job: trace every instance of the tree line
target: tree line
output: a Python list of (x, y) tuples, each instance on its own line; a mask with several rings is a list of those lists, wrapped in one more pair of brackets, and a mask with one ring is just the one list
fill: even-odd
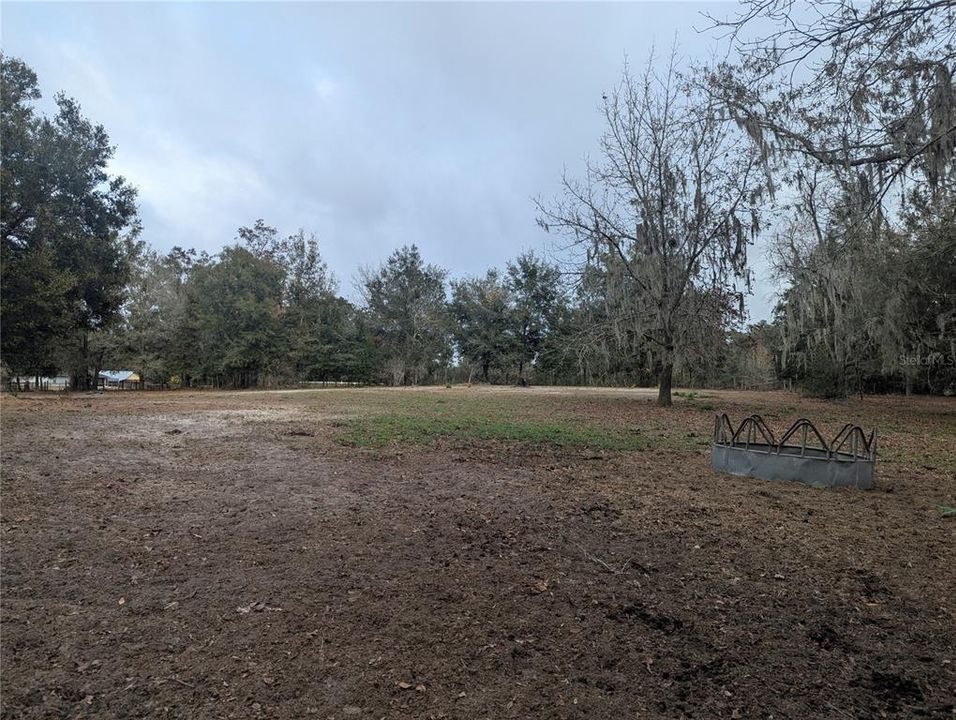
[(361, 284), (362, 304), (353, 303), (338, 294), (336, 282), (321, 257), (316, 238), (300, 230), (286, 238), (259, 219), (252, 227), (239, 228), (236, 242), (214, 256), (178, 248), (163, 256), (149, 250), (133, 275), (123, 321), (99, 337), (102, 361), (135, 369), (150, 382), (240, 388), (281, 385), (303, 381), (340, 381), (402, 385), (452, 381), (463, 376), (488, 382), (527, 382), (532, 360), (538, 359), (560, 292), (560, 274), (546, 262), (529, 252), (510, 264), (503, 279), (493, 270), (484, 278), (448, 282), (446, 270), (425, 262), (415, 245), (397, 248), (379, 268), (363, 270)]
[[(565, 240), (559, 264), (528, 252), (477, 277), (455, 278), (423, 258), (415, 246), (398, 248), (378, 267), (362, 270), (358, 300), (344, 298), (321, 256), (317, 239), (301, 230), (286, 236), (259, 219), (214, 255), (180, 248), (162, 254), (142, 244), (133, 187), (106, 169), (113, 152), (105, 130), (83, 117), (77, 104), (61, 93), (51, 118), (38, 113), (39, 86), (32, 70), (17, 58), (2, 59), (2, 325), (3, 370), (15, 376), (69, 372), (76, 388), (87, 387), (103, 367), (133, 368), (148, 382), (239, 388), (318, 380), (411, 384), (462, 381), (517, 383), (658, 385), (660, 404), (670, 404), (673, 384), (753, 387), (798, 386), (816, 394), (834, 396), (863, 391), (956, 392), (956, 169), (955, 2), (878, 1), (861, 10), (848, 2), (810, 3), (805, 11), (784, 0), (750, 0), (730, 19), (713, 19), (734, 50), (723, 62), (687, 68), (675, 52), (635, 73), (627, 66), (617, 84), (603, 95), (604, 133), (582, 176), (564, 176), (559, 196), (537, 200), (539, 226)], [(782, 290), (771, 321), (747, 326), (744, 302), (754, 281), (747, 251), (758, 236), (769, 240), (773, 271)]]

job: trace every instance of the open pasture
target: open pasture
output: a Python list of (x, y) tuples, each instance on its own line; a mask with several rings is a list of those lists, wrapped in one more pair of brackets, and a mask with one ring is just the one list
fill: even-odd
[[(952, 717), (956, 700), (956, 520), (942, 517), (937, 505), (956, 505), (956, 403), (952, 399), (885, 397), (825, 403), (788, 394), (703, 391), (679, 394), (672, 409), (656, 408), (650, 390), (452, 388), (252, 392), (115, 393), (4, 397), (2, 403), (2, 717), (383, 718), (789, 718)], [(828, 490), (721, 475), (710, 470), (709, 445), (715, 411), (737, 420), (758, 410), (778, 432), (802, 415), (818, 421), (831, 437), (847, 420), (881, 430), (876, 491)]]

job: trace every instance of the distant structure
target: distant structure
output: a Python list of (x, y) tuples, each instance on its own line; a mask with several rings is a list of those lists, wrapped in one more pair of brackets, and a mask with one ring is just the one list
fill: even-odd
[(97, 386), (106, 389), (133, 389), (140, 386), (141, 382), (141, 378), (135, 371), (129, 370), (103, 370), (98, 373), (97, 382)]
[(25, 392), (39, 390), (48, 390), (61, 391), (70, 389), (70, 378), (66, 375), (57, 375), (55, 376), (15, 376), (10, 378), (6, 384), (11, 390), (21, 391)]

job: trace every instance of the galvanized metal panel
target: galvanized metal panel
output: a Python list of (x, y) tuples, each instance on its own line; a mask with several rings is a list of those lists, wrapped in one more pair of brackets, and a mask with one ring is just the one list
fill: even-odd
[(749, 448), (713, 445), (712, 463), (715, 470), (769, 480), (796, 481), (818, 487), (852, 487), (860, 489), (872, 489), (874, 485), (874, 462), (864, 460), (840, 460), (817, 456), (786, 453), (758, 449), (753, 445)]
[[(715, 470), (769, 480), (796, 481), (818, 487), (850, 487), (869, 490), (875, 486), (876, 430), (867, 437), (860, 427), (847, 424), (829, 444), (808, 419), (797, 420), (778, 442), (770, 429), (759, 416), (754, 415), (745, 419), (735, 432), (726, 414), (716, 417), (712, 453), (712, 464)], [(792, 437), (799, 437), (800, 445), (786, 444)]]

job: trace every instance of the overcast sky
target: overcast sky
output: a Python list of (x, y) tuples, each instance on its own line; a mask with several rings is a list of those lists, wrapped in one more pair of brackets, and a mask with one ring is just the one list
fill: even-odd
[[(457, 276), (482, 273), (528, 248), (556, 254), (556, 240), (537, 228), (532, 197), (556, 195), (563, 167), (575, 174), (601, 134), (600, 96), (618, 80), (626, 56), (640, 70), (654, 46), (666, 52), (676, 38), (684, 58), (704, 59), (719, 48), (711, 35), (694, 30), (707, 26), (700, 11), (729, 16), (734, 5), (685, 3), (375, 4), (169, 4), (26, 4), (5, 2), (2, 7), (2, 47), (35, 68), (46, 97), (61, 89), (79, 101), (88, 117), (105, 125), (117, 150), (113, 168), (138, 187), (145, 241), (162, 250), (178, 245), (214, 252), (234, 239), (236, 228), (262, 218), (286, 235), (301, 227), (318, 235), (322, 252), (349, 297), (358, 265), (377, 265), (398, 245), (416, 243), (427, 260), (444, 266)], [(769, 318), (772, 288), (766, 277), (763, 248), (750, 251), (759, 280), (749, 304), (753, 321)]]

